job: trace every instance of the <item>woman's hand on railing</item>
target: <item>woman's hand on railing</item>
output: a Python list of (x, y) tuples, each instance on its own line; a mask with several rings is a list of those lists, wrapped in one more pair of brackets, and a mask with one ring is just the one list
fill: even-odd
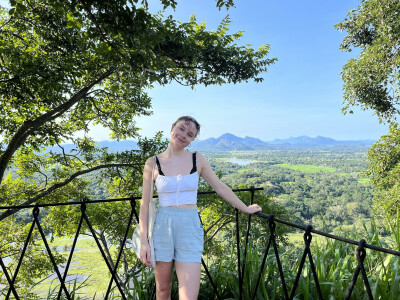
[(249, 206), (248, 206), (246, 210), (247, 211), (243, 211), (248, 214), (253, 214), (257, 212), (261, 212), (262, 210), (262, 208), (257, 204), (253, 204)]

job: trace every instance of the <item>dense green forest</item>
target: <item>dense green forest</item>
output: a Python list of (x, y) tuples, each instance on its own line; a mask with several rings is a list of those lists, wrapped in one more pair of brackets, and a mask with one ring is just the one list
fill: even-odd
[[(248, 186), (263, 187), (266, 194), (273, 195), (277, 202), (283, 205), (296, 223), (310, 223), (317, 227), (321, 228), (325, 225), (330, 231), (340, 226), (351, 225), (361, 222), (371, 217), (371, 211), (373, 187), (362, 173), (368, 168), (367, 156), (368, 146), (337, 146), (322, 148), (298, 148), (275, 150), (218, 152), (205, 152), (215, 171), (220, 171), (224, 182), (233, 187), (241, 185)], [(250, 161), (247, 165), (240, 165), (229, 160), (234, 158)]]
[[(359, 224), (371, 218), (371, 213), (373, 187), (363, 173), (368, 167), (367, 154), (368, 146), (336, 146), (334, 147), (303, 147), (287, 149), (250, 151), (210, 151), (201, 153), (208, 158), (215, 172), (219, 173), (224, 182), (233, 188), (241, 186), (263, 187), (265, 194), (272, 196), (278, 204), (285, 207), (293, 222), (300, 224), (309, 223), (320, 229), (325, 226), (330, 230), (344, 228), (348, 225)], [(88, 193), (97, 199), (104, 199), (110, 196), (106, 187), (105, 183), (99, 181), (99, 172), (86, 175)], [(235, 163), (235, 157), (241, 164)]]

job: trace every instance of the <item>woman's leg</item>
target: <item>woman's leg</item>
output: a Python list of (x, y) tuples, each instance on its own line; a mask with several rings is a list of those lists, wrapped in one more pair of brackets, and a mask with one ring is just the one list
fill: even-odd
[(156, 288), (156, 292), (157, 300), (169, 300), (170, 298), (171, 291), (172, 277), (173, 265), (173, 261), (169, 262), (165, 262), (157, 261), (156, 263), (155, 272)]
[(201, 267), (201, 263), (186, 263), (175, 261), (175, 268), (177, 275), (179, 283), (179, 300), (196, 300), (198, 296), (200, 284)]

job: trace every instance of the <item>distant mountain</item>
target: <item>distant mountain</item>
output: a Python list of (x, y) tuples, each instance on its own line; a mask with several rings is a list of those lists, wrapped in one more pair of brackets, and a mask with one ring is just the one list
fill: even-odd
[(211, 138), (204, 140), (193, 141), (191, 149), (204, 151), (211, 150), (248, 150), (271, 149), (278, 149), (290, 147), (317, 147), (343, 145), (354, 145), (369, 146), (376, 142), (371, 140), (349, 141), (338, 141), (331, 138), (319, 136), (312, 138), (307, 136), (291, 137), (287, 139), (276, 139), (273, 141), (266, 142), (256, 138), (246, 136), (245, 138), (238, 137), (227, 132), (218, 138)]
[[(221, 150), (251, 150), (274, 149), (280, 149), (306, 147), (326, 147), (342, 145), (359, 146), (370, 146), (376, 141), (370, 140), (338, 141), (331, 138), (319, 136), (313, 138), (306, 136), (292, 137), (285, 139), (274, 139), (276, 140), (266, 142), (256, 138), (246, 136), (244, 138), (236, 136), (230, 133), (226, 133), (217, 138), (210, 138), (203, 140), (195, 140), (191, 145), (190, 150), (206, 151)], [(120, 152), (139, 148), (136, 141), (128, 140), (126, 141), (104, 141), (98, 142), (98, 147), (108, 147), (109, 152)], [(77, 147), (74, 144), (63, 144), (65, 151), (68, 152)], [(61, 150), (57, 147), (53, 147), (48, 150), (59, 151)]]
[(268, 143), (264, 142), (259, 139), (246, 136), (245, 138), (238, 137), (230, 133), (226, 133), (218, 138), (211, 138), (204, 140), (197, 140), (192, 143), (191, 149), (198, 150), (251, 150), (264, 149), (268, 147)]
[(282, 145), (286, 145), (309, 146), (324, 146), (345, 145), (371, 145), (376, 141), (370, 140), (338, 141), (331, 138), (319, 136), (315, 137), (317, 138), (313, 138), (306, 136), (301, 136), (297, 137), (291, 137), (287, 139), (276, 139), (273, 141), (268, 142), (269, 144)]
[(316, 138), (312, 138), (307, 136), (300, 136), (298, 137), (291, 137), (287, 139), (275, 139), (274, 141), (268, 142), (272, 144), (277, 144), (304, 145), (316, 146), (327, 145), (332, 145), (337, 144), (337, 141), (333, 139), (325, 137), (317, 136)]

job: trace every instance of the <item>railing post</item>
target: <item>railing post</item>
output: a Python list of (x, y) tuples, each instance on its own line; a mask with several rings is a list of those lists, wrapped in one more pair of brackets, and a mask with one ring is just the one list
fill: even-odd
[(242, 281), (241, 276), (240, 257), (240, 245), (239, 226), (239, 220), (238, 209), (236, 208), (235, 207), (236, 225), (236, 230), (237, 256), (238, 275), (239, 291), (239, 300), (243, 299), (242, 298), (242, 285), (240, 284)]
[[(246, 233), (245, 244), (243, 261), (242, 266), (242, 271), (241, 280), (239, 283), (241, 286), (243, 283), (245, 273), (245, 269), (247, 257), (247, 252), (249, 236), (251, 224), (251, 219), (252, 215), (250, 213), (248, 216), (247, 228)], [(250, 189), (251, 192), (250, 205), (252, 205), (254, 200), (254, 196), (255, 190), (253, 185)]]
[[(268, 243), (266, 248), (265, 251), (260, 269), (259, 268), (259, 272), (252, 298), (254, 300), (256, 296), (258, 288), (261, 278), (265, 266), (266, 258), (267, 258), (270, 247), (272, 240), (272, 235), (274, 234), (275, 228), (275, 223), (271, 223), (274, 225), (270, 225), (270, 223), (269, 222), (270, 234), (270, 238), (268, 239)], [(273, 219), (273, 216), (272, 217)]]

